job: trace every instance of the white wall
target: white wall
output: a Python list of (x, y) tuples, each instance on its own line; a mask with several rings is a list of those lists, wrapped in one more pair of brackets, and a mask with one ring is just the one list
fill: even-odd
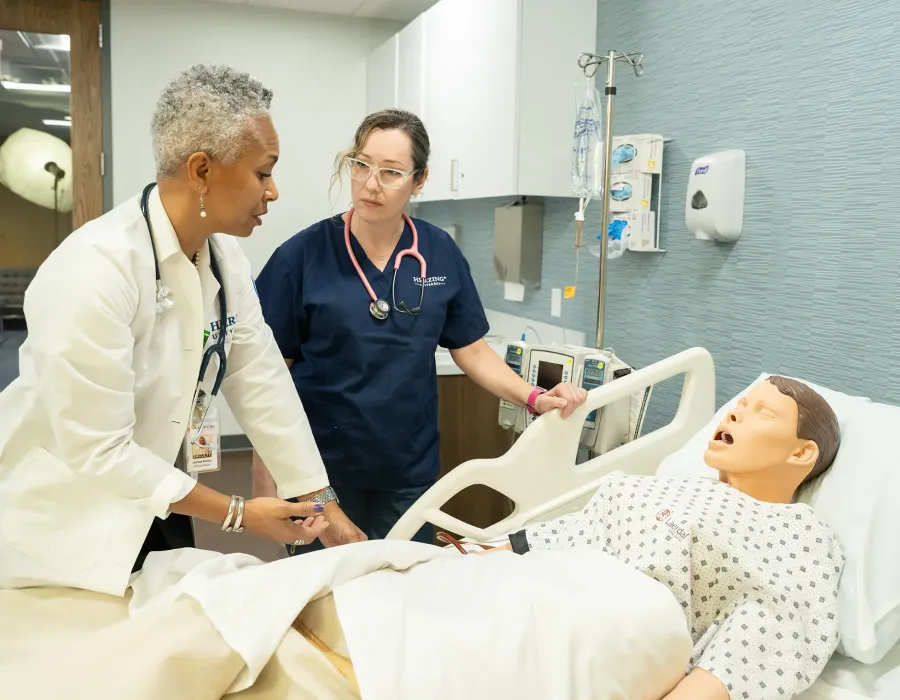
[[(166, 82), (183, 69), (200, 62), (224, 63), (252, 74), (274, 91), (273, 118), (281, 140), (281, 159), (273, 172), (281, 194), (259, 229), (242, 244), (257, 273), (276, 246), (296, 232), (333, 213), (327, 192), (335, 153), (347, 146), (366, 111), (366, 55), (402, 27), (396, 22), (321, 15), (196, 0), (111, 0), (111, 57), (113, 198), (115, 205), (136, 194), (155, 177), (149, 128), (154, 103)], [(223, 435), (241, 432), (227, 408), (222, 415)], [(335, 211), (347, 202), (347, 195), (339, 197), (335, 188)]]
[[(327, 192), (335, 153), (347, 146), (365, 113), (366, 89), (365, 56), (401, 28), (397, 22), (322, 15), (197, 0), (111, 0), (111, 38), (113, 173), (113, 196), (115, 205), (139, 192), (154, 176), (149, 126), (154, 104), (166, 82), (181, 70), (200, 62), (220, 62), (251, 73), (274, 91), (273, 117), (280, 136), (282, 157), (274, 172), (281, 196), (252, 237), (245, 241), (245, 250), (257, 271), (277, 245), (294, 233), (332, 213)], [(347, 201), (346, 196), (337, 199), (336, 208)]]

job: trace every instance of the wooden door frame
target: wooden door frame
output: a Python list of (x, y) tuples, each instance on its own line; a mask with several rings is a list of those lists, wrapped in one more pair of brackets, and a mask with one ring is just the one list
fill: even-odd
[(99, 0), (1, 0), (0, 5), (0, 29), (70, 35), (70, 59), (72, 83), (71, 100), (72, 119), (71, 136), (73, 156), (73, 231), (103, 213), (103, 178), (102, 173), (103, 143), (103, 105), (101, 85), (101, 9)]

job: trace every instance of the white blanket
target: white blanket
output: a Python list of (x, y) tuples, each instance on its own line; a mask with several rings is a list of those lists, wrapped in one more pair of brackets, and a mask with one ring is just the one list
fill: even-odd
[(478, 558), (411, 542), (377, 541), (332, 549), (263, 565), (253, 557), (186, 550), (150, 555), (143, 573), (134, 581), (133, 614), (186, 594), (196, 599), (229, 645), (248, 663), (230, 693), (250, 686), (306, 603), (332, 591), (363, 700), (445, 699), (494, 700), (498, 697), (534, 698), (561, 697), (582, 700), (657, 700), (683, 676), (692, 646), (682, 609), (664, 586), (597, 550), (531, 553), (522, 557), (504, 552)]
[(371, 541), (319, 551), (266, 564), (251, 555), (217, 553), (193, 548), (150, 553), (142, 570), (131, 583), (133, 594), (129, 610), (132, 616), (176, 600), (184, 595), (194, 598), (230, 647), (245, 660), (246, 666), (229, 688), (228, 693), (238, 692), (251, 686), (274, 653), (283, 637), (306, 604), (325, 595), (342, 583), (386, 567), (402, 569), (439, 557), (450, 555), (448, 551), (430, 545), (401, 541)]

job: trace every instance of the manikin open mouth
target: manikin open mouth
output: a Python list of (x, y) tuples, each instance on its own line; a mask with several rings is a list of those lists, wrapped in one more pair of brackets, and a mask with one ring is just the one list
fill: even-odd
[(733, 444), (734, 440), (731, 434), (724, 430), (720, 430), (716, 432), (714, 437), (714, 441), (718, 441), (723, 442), (726, 444)]

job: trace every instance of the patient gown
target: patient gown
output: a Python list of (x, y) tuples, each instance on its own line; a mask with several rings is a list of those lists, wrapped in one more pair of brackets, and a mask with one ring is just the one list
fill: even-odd
[(691, 667), (701, 667), (725, 683), (733, 700), (764, 700), (794, 697), (815, 681), (838, 643), (837, 590), (844, 559), (834, 536), (807, 505), (762, 503), (715, 479), (666, 480), (653, 477), (610, 475), (582, 511), (525, 529), (527, 549), (554, 549), (595, 545), (667, 586), (683, 607), (694, 643)]

